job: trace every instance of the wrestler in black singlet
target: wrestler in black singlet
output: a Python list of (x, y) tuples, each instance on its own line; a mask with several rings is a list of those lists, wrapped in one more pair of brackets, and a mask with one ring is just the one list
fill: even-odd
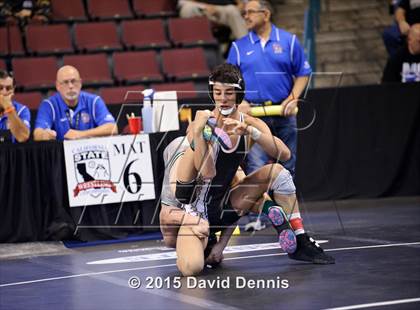
[[(193, 205), (200, 209), (204, 206), (204, 210), (207, 210), (207, 217), (211, 227), (212, 225), (214, 230), (220, 230), (220, 226), (227, 226), (232, 224), (240, 218), (230, 205), (229, 198), (230, 186), (239, 166), (243, 161), (246, 155), (247, 147), (246, 136), (240, 136), (236, 144), (229, 150), (223, 149), (219, 144), (216, 159), (216, 175), (210, 182), (204, 182), (196, 194), (197, 198), (193, 203)], [(240, 117), (240, 121), (243, 121), (243, 116), (241, 112)]]

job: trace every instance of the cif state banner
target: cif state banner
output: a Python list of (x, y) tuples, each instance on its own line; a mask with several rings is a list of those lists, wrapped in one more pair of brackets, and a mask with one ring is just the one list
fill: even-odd
[(69, 141), (64, 141), (64, 147), (69, 201), (70, 207), (137, 201), (155, 199), (154, 182), (149, 137), (146, 133), (141, 135), (132, 135), (108, 137)]

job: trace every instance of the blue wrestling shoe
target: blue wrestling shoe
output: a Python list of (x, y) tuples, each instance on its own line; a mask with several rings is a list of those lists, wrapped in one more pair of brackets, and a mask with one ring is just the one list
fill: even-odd
[(271, 206), (268, 210), (268, 217), (272, 223), (274, 228), (276, 229), (279, 235), (279, 245), (286, 253), (290, 254), (295, 252), (297, 248), (297, 244), (296, 237), (284, 212), (281, 207), (277, 206)]
[(214, 118), (212, 117), (208, 119), (207, 124), (203, 131), (203, 136), (205, 140), (210, 141), (214, 141), (220, 144), (223, 148), (228, 149), (232, 148), (232, 145), (231, 140), (229, 136), (225, 131), (220, 128), (216, 127), (218, 121)]
[[(206, 141), (217, 143), (221, 145), (224, 149), (228, 149), (232, 148), (232, 144), (229, 136), (225, 131), (220, 128), (216, 127), (216, 119), (214, 118), (209, 118), (203, 130), (203, 139)], [(191, 146), (194, 150), (194, 142), (192, 142)]]

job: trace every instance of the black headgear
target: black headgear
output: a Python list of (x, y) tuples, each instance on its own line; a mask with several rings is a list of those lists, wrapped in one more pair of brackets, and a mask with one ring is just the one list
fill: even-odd
[[(245, 95), (245, 84), (240, 71), (235, 65), (227, 64), (223, 64), (218, 66), (209, 77), (208, 89), (209, 96), (214, 103), (213, 91), (213, 87), (216, 81), (224, 84), (230, 86), (234, 87), (236, 94), (236, 104), (240, 104), (243, 100)], [(221, 73), (223, 69), (223, 75)]]

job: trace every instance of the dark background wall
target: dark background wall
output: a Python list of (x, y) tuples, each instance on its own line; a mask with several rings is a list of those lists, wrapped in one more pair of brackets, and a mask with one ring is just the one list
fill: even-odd
[(309, 200), (377, 197), (401, 195), (415, 195), (420, 193), (420, 83), (406, 85), (398, 84), (318, 90), (311, 91), (307, 96), (308, 108), (303, 110), (299, 119), (303, 127), (314, 111), (310, 108), (312, 104), (316, 112), (316, 120), (311, 128), (300, 132), (299, 139), (297, 169), (297, 183), (302, 196)]

